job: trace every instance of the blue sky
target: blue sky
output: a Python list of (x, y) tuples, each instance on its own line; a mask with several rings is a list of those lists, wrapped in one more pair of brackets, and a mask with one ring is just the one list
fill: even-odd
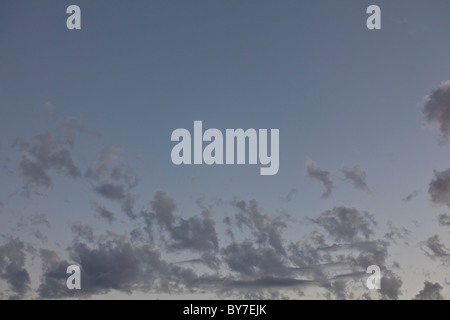
[[(138, 298), (246, 297), (257, 298), (379, 299), (449, 297), (448, 249), (450, 238), (446, 219), (449, 203), (445, 185), (450, 156), (448, 143), (440, 143), (448, 121), (444, 113), (450, 109), (449, 90), (444, 82), (450, 79), (448, 1), (224, 1), (134, 1), (6, 2), (0, 4), (0, 164), (0, 275), (0, 297), (25, 299), (82, 297), (123, 298), (129, 293)], [(171, 160), (171, 132), (179, 127), (192, 131), (194, 120), (202, 120), (204, 129), (280, 129), (280, 171), (274, 176), (259, 176), (259, 165), (174, 165)], [(75, 293), (65, 288), (64, 264), (79, 264), (87, 287)], [(380, 264), (386, 288), (376, 292), (366, 289), (363, 273), (369, 264)], [(366, 8), (373, 3), (381, 7), (382, 30), (366, 29)], [(73, 3), (81, 7), (81, 30), (66, 29), (66, 8)], [(160, 255), (160, 268), (140, 256), (149, 248)], [(276, 281), (310, 280), (312, 285), (272, 285)], [(21, 276), (17, 282), (8, 269), (14, 256)], [(111, 263), (109, 267), (91, 260), (100, 253)], [(129, 271), (122, 269), (124, 257), (135, 257)], [(338, 264), (337, 270), (327, 270), (331, 263)], [(328, 184), (331, 194), (322, 198)], [(101, 273), (108, 274), (108, 281), (100, 279)], [(349, 273), (342, 281), (335, 276)], [(434, 98), (427, 105), (425, 96)], [(243, 259), (248, 265), (235, 263)]]

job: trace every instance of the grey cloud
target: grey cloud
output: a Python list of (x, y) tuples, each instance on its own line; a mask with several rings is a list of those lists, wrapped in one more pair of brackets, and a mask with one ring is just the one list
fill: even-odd
[(434, 177), (430, 183), (428, 191), (431, 197), (431, 201), (436, 204), (443, 204), (450, 205), (450, 169), (441, 172), (434, 170)]
[(294, 195), (297, 191), (295, 188), (292, 188), (286, 195), (286, 196), (281, 198), (281, 200), (287, 202), (291, 202)]
[(164, 226), (169, 229), (170, 229), (173, 224), (175, 220), (175, 216), (174, 214), (177, 210), (176, 204), (173, 199), (168, 193), (158, 190), (155, 194), (153, 199), (150, 203), (152, 211), (153, 212), (158, 223)]
[[(76, 241), (69, 249), (69, 254), (74, 263), (81, 266), (82, 282), (83, 289), (76, 293), (81, 296), (86, 297), (96, 294), (104, 294), (112, 290), (130, 293), (134, 291), (149, 292), (176, 292), (191, 285), (198, 277), (193, 270), (174, 265), (162, 259), (161, 252), (149, 245), (132, 245), (127, 237), (117, 235), (110, 232), (103, 236), (94, 244), (89, 245)], [(63, 281), (66, 277), (66, 268), (70, 263), (60, 260), (54, 252), (45, 251), (41, 253), (43, 262), (44, 273), (41, 286), (38, 291), (42, 298), (64, 298), (75, 294), (67, 290)]]
[[(135, 219), (137, 216), (133, 209), (136, 201), (137, 195), (132, 194), (130, 190), (137, 185), (138, 180), (133, 170), (126, 168), (122, 162), (121, 149), (115, 146), (110, 146), (101, 148), (97, 163), (86, 171), (85, 177), (96, 182), (97, 186), (95, 188), (96, 193), (109, 200), (119, 203), (123, 212), (131, 219)], [(111, 222), (114, 220), (114, 215), (103, 206), (97, 204), (93, 206), (100, 216)]]
[(105, 207), (101, 205), (100, 205), (94, 201), (93, 203), (92, 201), (92, 207), (98, 214), (99, 212), (100, 217), (111, 223), (115, 221), (115, 217), (114, 213), (110, 211)]
[(82, 173), (74, 163), (70, 151), (66, 148), (62, 142), (56, 140), (53, 133), (48, 132), (46, 133), (37, 135), (28, 141), (17, 140), (14, 146), (19, 146), (22, 151), (19, 161), (19, 168), (22, 177), (27, 186), (33, 185), (37, 187), (42, 186), (49, 188), (52, 184), (52, 180), (50, 176), (51, 171), (73, 178), (79, 177)]
[(331, 175), (329, 171), (325, 171), (320, 168), (316, 163), (311, 160), (307, 160), (306, 165), (306, 176), (314, 179), (322, 183), (326, 191), (322, 194), (321, 198), (326, 198), (330, 196), (333, 188), (333, 183), (331, 179), (330, 178)]
[(152, 231), (152, 227), (155, 223), (168, 232), (171, 237), (165, 241), (169, 248), (178, 250), (191, 249), (201, 251), (218, 249), (218, 237), (215, 227), (216, 223), (210, 210), (206, 209), (202, 211), (201, 216), (194, 216), (186, 219), (176, 216), (177, 207), (174, 200), (170, 194), (162, 191), (157, 191), (150, 203), (151, 212), (142, 212), (147, 225), (147, 232), (151, 235)]
[(48, 228), (50, 228), (50, 223), (47, 218), (46, 214), (35, 214), (30, 217), (30, 222), (32, 226), (38, 226), (42, 225)]
[(343, 300), (347, 298), (347, 289), (346, 282), (344, 281), (333, 281), (335, 282), (331, 282), (329, 288), (330, 292), (334, 294), (335, 295), (337, 299), (339, 299)]
[(125, 191), (123, 186), (119, 185), (115, 185), (107, 183), (105, 183), (95, 188), (95, 191), (102, 196), (110, 200), (120, 201), (124, 199), (125, 197)]
[(421, 191), (419, 190), (415, 190), (402, 199), (403, 202), (407, 202), (411, 201), (411, 200), (419, 195)]
[(422, 110), (425, 115), (424, 125), (428, 126), (434, 124), (438, 124), (441, 135), (441, 143), (447, 142), (450, 132), (450, 80), (442, 82), (440, 87), (431, 92), (431, 94), (425, 97)]
[(340, 206), (342, 207), (335, 207), (320, 214), (318, 218), (311, 220), (324, 228), (335, 240), (356, 241), (362, 237), (362, 239), (368, 239), (373, 233), (372, 227), (376, 224), (375, 223), (373, 216), (366, 212), (362, 212), (355, 208), (349, 208)]
[(76, 236), (77, 237), (86, 240), (90, 242), (93, 242), (95, 238), (94, 235), (92, 228), (88, 225), (83, 225), (80, 223), (74, 223), (71, 228), (71, 230)]
[(348, 180), (355, 188), (366, 192), (370, 192), (366, 182), (366, 174), (364, 170), (363, 170), (358, 166), (354, 166), (353, 168), (349, 167), (343, 167), (341, 170), (345, 177), (345, 180)]
[(417, 300), (443, 300), (443, 296), (441, 294), (441, 290), (444, 288), (438, 283), (434, 283), (434, 284), (428, 281), (424, 281), (424, 288), (416, 295), (414, 299)]
[(25, 247), (23, 242), (18, 239), (11, 238), (8, 242), (0, 247), (0, 278), (4, 279), (8, 284), (10, 289), (13, 293), (9, 298), (23, 298), (30, 288), (30, 277), (25, 267), (25, 255), (24, 251)]
[(425, 252), (431, 257), (446, 257), (450, 256), (450, 252), (449, 251), (441, 241), (439, 235), (437, 235), (437, 234), (433, 236), (428, 238), (425, 243), (426, 247), (432, 252)]
[(204, 210), (201, 218), (196, 216), (188, 219), (181, 219), (178, 224), (169, 229), (172, 237), (169, 246), (176, 249), (193, 249), (202, 251), (205, 250), (218, 249), (218, 239), (215, 227), (215, 222), (210, 211)]
[(450, 226), (450, 215), (449, 215), (445, 213), (441, 214), (440, 214), (438, 218), (439, 225), (444, 226)]
[(42, 232), (38, 230), (34, 230), (33, 233), (33, 234), (37, 239), (42, 241), (45, 242), (48, 240), (48, 237), (42, 233)]
[(135, 196), (130, 193), (125, 189), (123, 185), (117, 185), (109, 183), (103, 183), (96, 187), (95, 186), (95, 191), (100, 195), (109, 200), (114, 201), (120, 204), (122, 209), (131, 219), (135, 219), (136, 215), (133, 210), (135, 202)]
[(235, 219), (239, 227), (245, 226), (249, 227), (258, 245), (269, 245), (275, 249), (279, 254), (285, 254), (285, 250), (283, 246), (282, 234), (283, 230), (287, 228), (287, 224), (279, 219), (274, 219), (268, 214), (262, 213), (262, 210), (259, 206), (257, 201), (253, 200), (248, 202), (242, 201), (234, 201), (233, 205), (240, 210), (235, 216)]
[(19, 165), (20, 170), (22, 177), (26, 183), (28, 185), (43, 186), (47, 188), (51, 187), (52, 183), (52, 180), (43, 167), (33, 161), (28, 153), (22, 153), (20, 158)]
[(265, 275), (280, 276), (286, 276), (290, 274), (290, 269), (285, 266), (282, 256), (272, 248), (255, 248), (251, 242), (245, 241), (246, 242), (239, 243), (233, 242), (223, 249), (221, 253), (226, 263), (231, 270), (247, 277), (256, 277)]
[(383, 297), (395, 300), (399, 299), (399, 295), (403, 292), (401, 292), (401, 288), (403, 283), (401, 279), (391, 271), (390, 270), (386, 270), (382, 272), (382, 275), (380, 283), (380, 292)]
[(407, 228), (403, 227), (399, 228), (395, 226), (392, 222), (393, 221), (389, 221), (388, 220), (387, 225), (389, 231), (386, 233), (385, 234), (385, 238), (387, 239), (395, 242), (397, 238), (398, 239), (401, 239), (407, 237), (410, 233), (410, 232)]
[(134, 171), (129, 168), (126, 168), (122, 162), (122, 149), (116, 146), (110, 146), (106, 147), (102, 147), (97, 162), (93, 168), (88, 168), (85, 174), (86, 177), (97, 181), (101, 180), (108, 179), (112, 180), (116, 182), (122, 182), (129, 188), (136, 186), (138, 182), (138, 179), (135, 174)]
[(223, 281), (223, 286), (235, 289), (243, 288), (250, 289), (256, 289), (265, 288), (263, 289), (272, 288), (285, 288), (303, 286), (310, 286), (314, 284), (314, 281), (283, 277), (264, 277), (253, 280), (227, 280)]
[(76, 296), (79, 294), (79, 290), (69, 290), (66, 285), (67, 275), (66, 271), (68, 266), (73, 264), (61, 259), (55, 251), (45, 249), (41, 249), (39, 253), (41, 258), (43, 273), (41, 277), (41, 283), (38, 288), (37, 292), (40, 298), (47, 299), (63, 298), (72, 296)]

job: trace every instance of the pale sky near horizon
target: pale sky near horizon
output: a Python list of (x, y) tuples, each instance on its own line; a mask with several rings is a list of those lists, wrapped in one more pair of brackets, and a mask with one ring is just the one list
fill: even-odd
[[(394, 1), (242, 1), (39, 1), (3, 1), (0, 7), (0, 299), (71, 298), (218, 298), (375, 299), (450, 298), (450, 229), (450, 145), (444, 139), (450, 132), (450, 1)], [(195, 120), (201, 120), (205, 129), (280, 129), (279, 172), (274, 176), (260, 176), (260, 165), (173, 165), (170, 155), (175, 143), (170, 140), (172, 131), (182, 127), (192, 132)], [(80, 264), (83, 287), (77, 292), (65, 288), (66, 266)], [(380, 291), (366, 289), (366, 267), (379, 264), (383, 278)], [(74, 3), (81, 8), (81, 30), (66, 29), (66, 8)], [(366, 8), (373, 3), (381, 8), (381, 30), (366, 29)]]

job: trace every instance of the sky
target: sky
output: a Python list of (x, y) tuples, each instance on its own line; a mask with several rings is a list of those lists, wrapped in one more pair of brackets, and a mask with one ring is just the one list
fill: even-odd
[[(177, 1), (2, 1), (0, 11), (0, 299), (450, 299), (450, 142), (450, 20), (450, 4), (447, 0), (411, 1), (360, 0), (318, 1), (209, 1), (201, 0)], [(214, 127), (225, 135), (226, 129), (279, 129), (279, 171), (273, 175), (260, 175), (261, 164), (173, 164), (170, 153), (177, 143), (171, 140), (172, 131), (182, 128), (194, 135), (194, 121), (202, 121), (203, 131)], [(366, 9), (373, 3), (381, 8), (381, 29), (368, 30)], [(81, 290), (69, 290), (66, 285), (70, 264), (81, 268)], [(81, 9), (81, 29), (68, 30), (66, 22), (71, 15), (65, 12), (71, 4)], [(371, 264), (380, 267), (380, 289), (370, 290), (366, 284)]]

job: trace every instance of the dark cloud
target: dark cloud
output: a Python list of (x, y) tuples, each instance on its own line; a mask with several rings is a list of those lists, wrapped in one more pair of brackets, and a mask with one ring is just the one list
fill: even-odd
[(426, 281), (424, 283), (424, 289), (423, 289), (416, 295), (414, 299), (417, 300), (443, 300), (443, 296), (441, 294), (441, 290), (444, 288), (438, 283), (433, 283)]
[(364, 170), (363, 170), (358, 166), (354, 166), (353, 168), (349, 167), (343, 167), (341, 170), (345, 177), (345, 180), (350, 182), (355, 188), (366, 192), (370, 192), (366, 182), (366, 174)]
[(226, 280), (222, 283), (225, 287), (229, 287), (235, 289), (241, 288), (250, 289), (258, 289), (277, 288), (282, 289), (291, 287), (306, 286), (310, 286), (314, 284), (314, 281), (308, 280), (304, 280), (292, 278), (284, 277), (264, 277), (259, 279), (251, 280)]
[(129, 193), (124, 187), (123, 185), (117, 185), (109, 183), (103, 183), (95, 188), (96, 193), (100, 195), (109, 200), (114, 201), (120, 204), (122, 209), (131, 219), (135, 219), (137, 217), (133, 210), (136, 198), (133, 194)]
[(408, 202), (412, 200), (414, 198), (419, 195), (421, 191), (419, 190), (415, 190), (402, 199), (403, 202)]
[(13, 146), (18, 146), (22, 151), (19, 160), (19, 168), (22, 177), (27, 186), (34, 186), (38, 187), (43, 186), (47, 188), (51, 187), (52, 181), (50, 174), (52, 171), (73, 178), (81, 177), (81, 173), (77, 166), (74, 164), (71, 153), (65, 146), (64, 142), (58, 141), (52, 132), (39, 134), (28, 141), (24, 141), (20, 139), (16, 140)]
[(39, 230), (35, 230), (34, 229), (33, 234), (37, 239), (42, 241), (45, 242), (48, 240), (48, 237), (40, 231)]
[(449, 251), (441, 241), (439, 235), (435, 235), (431, 237), (430, 237), (426, 240), (425, 244), (426, 248), (430, 251), (426, 251), (426, 254), (430, 256), (431, 257), (446, 257), (450, 256), (450, 252)]
[(110, 180), (116, 182), (114, 183), (121, 182), (128, 188), (131, 188), (137, 185), (138, 181), (137, 177), (132, 169), (126, 167), (122, 162), (122, 149), (116, 146), (101, 147), (99, 157), (96, 164), (92, 168), (88, 168), (85, 174), (86, 178), (92, 179), (96, 181), (105, 180)]
[(150, 203), (152, 212), (153, 212), (157, 222), (161, 225), (166, 227), (170, 230), (175, 221), (175, 212), (177, 211), (177, 207), (174, 200), (171, 195), (165, 192), (158, 190), (155, 194), (153, 199)]
[(234, 201), (233, 205), (240, 210), (235, 216), (236, 223), (240, 228), (244, 225), (248, 227), (252, 233), (258, 245), (268, 245), (275, 249), (279, 254), (285, 254), (285, 250), (283, 247), (282, 234), (283, 230), (287, 228), (287, 224), (283, 221), (279, 219), (273, 219), (269, 214), (263, 213), (261, 208), (259, 206), (257, 201), (253, 200), (248, 202), (242, 201)]
[(450, 169), (441, 172), (434, 170), (434, 177), (430, 183), (428, 191), (431, 197), (431, 201), (436, 204), (443, 204), (450, 205)]
[(32, 226), (44, 226), (48, 228), (50, 228), (50, 223), (47, 218), (47, 215), (45, 214), (35, 214), (30, 217), (30, 222)]
[(325, 171), (321, 170), (319, 166), (314, 162), (311, 160), (307, 160), (306, 165), (306, 176), (314, 179), (322, 183), (326, 191), (322, 194), (321, 198), (326, 198), (330, 196), (333, 188), (333, 183), (331, 179), (330, 178), (331, 174), (329, 171)]
[(178, 223), (170, 228), (171, 239), (168, 244), (171, 248), (178, 249), (192, 249), (201, 251), (208, 250), (214, 250), (218, 249), (218, 238), (215, 227), (216, 223), (210, 211), (204, 210), (201, 215), (201, 217), (195, 216), (188, 219), (180, 219)]
[(445, 213), (441, 214), (440, 214), (438, 218), (439, 225), (444, 226), (450, 226), (450, 215), (449, 215)]
[(165, 243), (169, 248), (179, 250), (191, 249), (201, 251), (214, 250), (218, 250), (218, 236), (215, 227), (216, 223), (213, 217), (212, 211), (205, 209), (201, 212), (200, 216), (194, 216), (186, 219), (175, 215), (177, 211), (177, 207), (172, 196), (165, 192), (161, 191), (157, 191), (150, 203), (150, 207), (151, 211), (142, 213), (146, 222), (147, 227), (146, 229), (151, 237), (153, 230), (153, 225), (159, 225), (161, 229), (167, 231), (170, 237), (165, 239)]
[(25, 267), (25, 255), (24, 251), (25, 247), (24, 243), (18, 239), (11, 239), (8, 242), (0, 247), (0, 278), (5, 280), (8, 283), (9, 287), (13, 294), (8, 298), (23, 298), (30, 288), (30, 277)]
[(383, 270), (385, 271), (382, 271), (382, 275), (380, 285), (380, 292), (383, 297), (389, 299), (395, 300), (399, 299), (399, 295), (403, 292), (401, 292), (401, 288), (403, 283), (401, 279), (391, 271), (387, 270)]
[(266, 275), (277, 276), (288, 276), (291, 270), (285, 266), (285, 260), (277, 251), (272, 248), (255, 248), (252, 242), (248, 241), (240, 243), (233, 242), (226, 247), (221, 252), (224, 260), (229, 268), (233, 271), (245, 277), (258, 277)]
[(71, 228), (71, 230), (77, 238), (80, 238), (89, 242), (93, 242), (95, 238), (94, 235), (92, 228), (88, 225), (83, 225), (80, 223), (74, 223)]
[[(68, 276), (67, 272), (67, 267), (73, 264), (61, 259), (55, 251), (44, 249), (39, 250), (41, 259), (43, 272), (41, 278), (41, 283), (37, 291), (40, 298), (47, 299), (51, 299), (64, 298), (77, 295), (82, 294), (81, 290), (69, 290), (66, 285), (66, 281)], [(83, 279), (82, 280), (82, 289), (83, 287)]]
[(114, 290), (129, 293), (137, 291), (144, 292), (177, 292), (185, 289), (198, 278), (195, 272), (189, 268), (185, 268), (169, 263), (162, 259), (161, 252), (149, 245), (132, 245), (127, 237), (114, 234), (110, 232), (103, 236), (94, 244), (89, 245), (85, 243), (76, 241), (69, 249), (70, 256), (74, 263), (81, 266), (82, 290), (67, 291), (64, 280), (67, 279), (66, 269), (71, 263), (61, 260), (54, 252), (46, 251), (41, 252), (43, 263), (44, 274), (41, 285), (38, 291), (41, 298), (63, 298), (75, 295), (86, 297), (96, 294), (104, 294)]
[(355, 208), (349, 208), (340, 206), (342, 207), (335, 207), (320, 214), (317, 219), (313, 219), (311, 220), (324, 228), (336, 240), (353, 241), (357, 241), (361, 239), (367, 239), (374, 233), (372, 229), (375, 223), (373, 216), (366, 212), (362, 212)]
[[(131, 193), (131, 189), (135, 187), (138, 183), (138, 179), (132, 170), (126, 167), (123, 163), (121, 147), (113, 146), (100, 148), (98, 160), (95, 165), (86, 171), (85, 177), (91, 180), (95, 181), (96, 186), (94, 189), (96, 193), (109, 200), (119, 203), (122, 210), (130, 219), (134, 219), (138, 216), (134, 211), (137, 195)], [(103, 206), (95, 203), (92, 208), (99, 213), (101, 217), (106, 219), (111, 223), (114, 219), (114, 214)]]
[(437, 124), (439, 128), (441, 135), (441, 143), (447, 142), (450, 132), (450, 79), (449, 81), (442, 82), (439, 88), (431, 92), (431, 94), (425, 97), (423, 104), (423, 110), (422, 110), (425, 115), (425, 119), (424, 124), (426, 126)]
[(93, 201), (92, 203), (92, 207), (98, 214), (99, 212), (100, 217), (111, 223), (115, 221), (115, 214), (107, 209), (106, 207), (98, 204), (97, 202)]
[(385, 238), (391, 241), (395, 241), (394, 242), (398, 239), (402, 239), (406, 237), (410, 234), (410, 232), (407, 228), (403, 227), (399, 228), (395, 226), (392, 222), (393, 221), (388, 221), (387, 223), (388, 231), (389, 232), (385, 233)]
[(124, 187), (120, 185), (116, 185), (105, 183), (95, 188), (95, 191), (102, 196), (110, 200), (119, 201), (120, 201), (125, 198), (125, 192)]
[(297, 191), (295, 188), (292, 188), (286, 195), (286, 196), (281, 198), (281, 200), (287, 202), (291, 202), (293, 197)]

